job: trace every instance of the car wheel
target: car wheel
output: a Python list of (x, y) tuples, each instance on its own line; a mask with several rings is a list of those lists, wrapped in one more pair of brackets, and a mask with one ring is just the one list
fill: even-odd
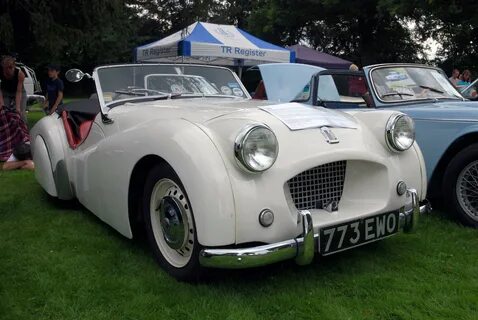
[(478, 144), (474, 144), (459, 152), (451, 161), (446, 169), (443, 181), (443, 188), (445, 201), (448, 206), (455, 214), (460, 221), (466, 225), (474, 227), (478, 227)]
[(180, 180), (172, 168), (166, 164), (161, 164), (154, 167), (149, 173), (146, 180), (143, 199), (143, 212), (147, 236), (154, 255), (159, 264), (171, 275), (180, 280), (189, 281), (198, 279), (201, 273), (201, 268), (199, 264), (199, 255), (200, 247), (197, 238), (193, 213), (185, 190)]

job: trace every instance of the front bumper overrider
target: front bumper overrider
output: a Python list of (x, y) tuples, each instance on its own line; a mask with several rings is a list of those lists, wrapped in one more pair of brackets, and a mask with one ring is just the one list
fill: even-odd
[[(234, 248), (230, 249), (226, 248), (222, 249), (218, 248), (203, 249), (200, 253), (199, 260), (200, 264), (205, 267), (238, 269), (241, 268), (248, 268), (262, 266), (290, 259), (295, 259), (296, 263), (300, 265), (305, 265), (311, 263), (314, 257), (316, 249), (316, 238), (319, 234), (314, 234), (312, 216), (309, 211), (305, 210), (299, 212), (301, 219), (303, 228), (301, 236), (296, 238), (270, 244), (247, 248)], [(399, 211), (400, 227), (406, 232), (412, 231), (417, 224), (420, 214), (426, 213), (432, 210), (426, 199), (421, 205), (419, 202), (416, 190), (412, 189), (407, 189), (407, 196), (411, 198), (411, 204), (407, 207), (402, 207)]]

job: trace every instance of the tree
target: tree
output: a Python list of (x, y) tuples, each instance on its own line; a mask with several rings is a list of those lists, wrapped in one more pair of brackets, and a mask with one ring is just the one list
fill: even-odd
[[(66, 65), (74, 65), (91, 66), (96, 64), (123, 61), (130, 58), (135, 31), (132, 21), (132, 10), (126, 6), (124, 1), (86, 0), (76, 1), (72, 0), (60, 1), (36, 0), (18, 0), (12, 1), (4, 0), (6, 14), (2, 15), (1, 19), (13, 27), (10, 34), (13, 41), (3, 42), (4, 50), (18, 52), (22, 60), (34, 66), (38, 66), (53, 61)], [(0, 30), (5, 30), (2, 26)]]
[(379, 0), (365, 0), (360, 2), (349, 0), (318, 0), (300, 1), (278, 0), (261, 1), (251, 16), (249, 26), (257, 34), (266, 38), (271, 41), (290, 45), (301, 41), (317, 49), (347, 58), (362, 65), (385, 61), (390, 62), (406, 61), (411, 62), (418, 60), (418, 53), (422, 52), (423, 48), (415, 42), (414, 36), (407, 25), (406, 15), (399, 16), (394, 13), (391, 3)]

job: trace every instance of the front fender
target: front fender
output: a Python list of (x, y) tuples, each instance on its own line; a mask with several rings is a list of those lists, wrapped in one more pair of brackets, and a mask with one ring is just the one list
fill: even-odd
[(85, 154), (85, 158), (88, 188), (85, 192), (91, 197), (100, 196), (103, 200), (98, 203), (99, 207), (90, 209), (96, 213), (105, 221), (127, 237), (132, 237), (131, 228), (129, 224), (128, 205), (128, 190), (134, 166), (146, 155), (156, 155), (162, 158), (175, 170), (186, 190), (193, 210), (197, 231), (198, 241), (205, 246), (229, 245), (235, 243), (235, 212), (232, 189), (223, 160), (215, 146), (207, 135), (195, 125), (184, 120), (155, 120), (140, 124), (108, 137), (98, 145), (97, 151)]
[(454, 141), (455, 141), (459, 138), (471, 133), (478, 133), (478, 123), (474, 122), (474, 123), (467, 126), (462, 129), (455, 137)]
[(478, 132), (478, 124), (454, 121), (424, 120), (416, 119), (416, 138), (420, 146), (424, 156), (427, 169), (428, 181), (437, 173), (436, 169), (439, 162), (453, 143), (462, 137), (468, 134)]

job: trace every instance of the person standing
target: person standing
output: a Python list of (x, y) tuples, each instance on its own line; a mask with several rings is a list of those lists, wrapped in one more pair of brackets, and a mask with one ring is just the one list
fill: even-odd
[(46, 84), (46, 98), (44, 108), (45, 113), (49, 115), (54, 114), (59, 105), (63, 104), (63, 97), (64, 85), (63, 81), (59, 77), (60, 69), (61, 68), (57, 65), (52, 64), (48, 66), (48, 76), (49, 78)]
[(452, 72), (452, 74), (450, 78), (449, 79), (452, 84), (456, 87), (457, 85), (458, 80), (459, 82), (460, 73), (459, 69), (455, 68), (454, 68)]
[(16, 67), (14, 58), (10, 56), (4, 56), (1, 61), (0, 82), (0, 108), (4, 106), (17, 112), (21, 115), (22, 119), (26, 122), (26, 92), (24, 86), (25, 74), (20, 69)]

